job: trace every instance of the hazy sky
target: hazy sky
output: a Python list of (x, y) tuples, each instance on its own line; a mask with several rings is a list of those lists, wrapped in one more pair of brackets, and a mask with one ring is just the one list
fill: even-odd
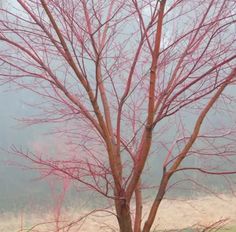
[[(40, 136), (43, 136), (44, 125), (27, 128), (20, 127), (16, 119), (14, 118), (20, 118), (26, 116), (28, 116), (33, 113), (32, 109), (23, 103), (28, 101), (30, 99), (32, 103), (34, 100), (37, 101), (37, 97), (26, 91), (17, 92), (15, 91), (6, 92), (7, 86), (5, 87), (0, 86), (0, 146), (7, 149), (13, 144), (31, 148), (31, 145), (36, 141), (41, 139)], [(34, 197), (40, 196), (40, 192), (44, 186), (41, 182), (31, 182), (33, 174), (30, 172), (26, 172), (16, 167), (10, 166), (6, 166), (5, 162), (0, 163), (0, 178), (1, 186), (5, 186), (0, 188), (0, 209), (1, 207), (1, 202), (5, 204), (4, 208), (5, 207), (9, 206), (10, 209), (12, 206), (23, 199), (27, 200), (27, 196), (32, 194), (31, 190), (34, 190)], [(5, 152), (1, 152), (1, 156), (0, 160), (5, 161), (8, 159), (13, 159), (12, 155), (9, 157)], [(16, 5), (17, 7), (17, 0), (7, 0)], [(150, 10), (149, 8), (144, 9), (145, 14), (149, 14)], [(235, 93), (233, 88), (230, 92)], [(12, 8), (10, 9), (14, 11), (16, 9)], [(32, 185), (34, 186), (32, 189)]]

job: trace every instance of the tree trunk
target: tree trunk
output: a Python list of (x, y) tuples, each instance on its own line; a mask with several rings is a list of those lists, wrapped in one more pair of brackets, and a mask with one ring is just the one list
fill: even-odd
[(130, 213), (130, 209), (128, 204), (124, 204), (124, 202), (123, 200), (121, 207), (120, 205), (120, 209), (118, 213), (118, 220), (120, 231), (121, 232), (133, 232), (132, 226), (132, 222)]

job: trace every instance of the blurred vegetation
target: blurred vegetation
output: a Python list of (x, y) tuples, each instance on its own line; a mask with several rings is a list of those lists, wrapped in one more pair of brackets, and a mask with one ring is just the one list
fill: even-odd
[(236, 226), (233, 226), (231, 227), (214, 228), (207, 228), (201, 229), (191, 228), (187, 228), (179, 230), (155, 230), (152, 232), (236, 232)]

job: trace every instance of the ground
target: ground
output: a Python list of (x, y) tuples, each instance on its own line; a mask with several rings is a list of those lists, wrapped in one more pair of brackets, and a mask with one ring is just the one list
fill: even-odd
[[(160, 210), (156, 219), (153, 231), (178, 231), (191, 232), (196, 230), (191, 228), (205, 228), (209, 227), (224, 228), (228, 230), (216, 230), (219, 232), (227, 231), (228, 232), (236, 232), (236, 227), (233, 226), (236, 225), (236, 198), (228, 195), (220, 195), (216, 196), (200, 197), (194, 200), (172, 199), (174, 200), (169, 199), (162, 202)], [(34, 213), (24, 212), (20, 214), (5, 213), (0, 216), (0, 232), (27, 231), (55, 231), (55, 225), (53, 222), (53, 213), (46, 213), (38, 215)], [(67, 230), (70, 232), (78, 231), (83, 232), (103, 232), (110, 232), (117, 231), (117, 224), (113, 217), (110, 216), (106, 217), (108, 215), (100, 212), (96, 214), (80, 221), (75, 227), (71, 226), (71, 230)], [(71, 208), (64, 212), (61, 225), (62, 227), (65, 222), (74, 220), (75, 221), (83, 215), (87, 213), (86, 209), (80, 210), (82, 209)], [(151, 206), (147, 203), (144, 208), (146, 210)], [(39, 225), (30, 230), (35, 224)]]

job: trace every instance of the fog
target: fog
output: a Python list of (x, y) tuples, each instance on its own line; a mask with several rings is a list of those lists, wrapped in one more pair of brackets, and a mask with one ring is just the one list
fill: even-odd
[[(53, 204), (51, 194), (51, 190), (47, 178), (38, 180), (39, 174), (37, 170), (32, 170), (23, 167), (26, 161), (10, 153), (12, 145), (24, 148), (24, 150), (34, 150), (37, 142), (41, 145), (45, 143), (45, 136), (49, 131), (51, 125), (45, 124), (41, 124), (28, 127), (24, 126), (18, 119), (31, 116), (36, 113), (37, 109), (28, 105), (29, 104), (34, 105), (40, 101), (39, 97), (27, 91), (23, 90), (16, 91), (14, 86), (6, 85), (0, 87), (0, 145), (2, 149), (0, 161), (0, 181), (1, 185), (0, 192), (0, 207), (1, 211), (15, 211), (32, 206), (36, 207), (48, 207), (48, 205)], [(152, 155), (147, 165), (150, 170), (149, 174), (144, 176), (144, 184), (148, 184), (158, 185), (162, 171), (161, 164), (165, 157), (166, 152), (163, 148), (159, 148), (157, 143), (153, 149), (159, 149), (159, 153), (164, 154), (161, 156)], [(197, 191), (199, 187), (187, 181), (185, 183), (171, 192), (169, 196), (193, 196), (200, 193)], [(214, 176), (205, 179), (205, 184), (211, 185), (213, 190), (220, 191), (226, 191), (231, 189), (224, 177)], [(213, 111), (210, 114), (213, 122), (218, 125), (226, 123), (230, 128), (230, 123), (235, 123), (236, 118), (229, 118), (226, 114), (222, 119), (221, 115), (215, 115)], [(75, 200), (80, 200), (90, 196), (85, 193), (78, 193), (73, 186), (68, 193), (67, 202), (69, 204)], [(197, 181), (206, 176), (195, 172), (190, 173), (178, 174), (172, 181), (173, 183), (180, 179), (194, 178)], [(184, 116), (186, 126), (193, 127), (193, 117), (191, 113), (186, 114)], [(193, 158), (186, 161), (187, 164), (194, 166), (195, 162), (201, 162)], [(236, 97), (235, 89), (228, 88), (227, 93)], [(175, 135), (175, 131), (170, 130), (166, 137)], [(229, 110), (234, 110), (236, 105), (228, 104)], [(146, 194), (151, 196), (152, 190), (148, 190)], [(201, 130), (205, 130), (208, 128), (205, 124)], [(204, 188), (199, 192), (207, 193)], [(144, 10), (148, 13), (148, 9)], [(232, 180), (236, 180), (234, 176)]]
[(31, 198), (40, 198), (41, 193), (44, 191), (45, 185), (41, 182), (36, 182), (31, 180), (36, 177), (36, 173), (33, 171), (25, 171), (17, 165), (13, 165), (12, 161), (18, 160), (17, 158), (7, 153), (12, 145), (28, 147), (30, 143), (34, 141), (40, 134), (38, 128), (23, 128), (16, 119), (26, 115), (29, 113), (29, 109), (25, 107), (23, 102), (25, 99), (29, 99), (30, 95), (24, 92), (16, 92), (14, 91), (6, 92), (3, 87), (1, 87), (0, 96), (0, 129), (1, 127), (0, 139), (1, 147), (4, 151), (1, 151), (0, 174), (0, 180), (1, 184), (0, 193), (0, 198), (1, 210), (8, 209), (16, 209), (20, 208), (25, 205), (27, 201)]
[[(25, 208), (31, 207), (32, 203), (36, 207), (42, 208), (49, 207), (53, 202), (51, 196), (51, 191), (49, 187), (47, 178), (40, 180), (36, 178), (40, 176), (37, 171), (31, 170), (20, 166), (24, 164), (24, 160), (6, 151), (13, 145), (31, 150), (33, 149), (32, 145), (37, 141), (42, 141), (49, 128), (45, 125), (36, 125), (29, 127), (25, 127), (17, 119), (35, 114), (33, 108), (24, 103), (26, 100), (32, 102), (37, 102), (37, 97), (29, 92), (23, 91), (6, 91), (6, 87), (1, 87), (0, 96), (0, 129), (1, 127), (0, 138), (1, 146), (3, 150), (1, 153), (0, 172), (0, 180), (1, 184), (0, 193), (0, 207), (1, 211), (16, 211)], [(190, 177), (202, 183), (201, 178), (204, 178), (207, 184), (211, 183), (213, 190), (220, 191), (228, 191), (232, 186), (228, 184), (224, 177), (214, 176), (206, 178), (206, 176), (195, 172), (196, 173), (189, 174), (189, 172), (184, 175), (176, 176), (173, 180), (174, 183), (176, 180)], [(163, 157), (159, 157), (152, 156), (147, 165), (151, 172), (146, 176), (144, 176), (144, 183), (153, 185), (158, 184), (162, 172), (161, 165)], [(198, 195), (201, 193), (209, 193), (202, 188), (199, 193), (199, 187), (190, 182), (187, 181), (169, 193), (171, 197), (175, 196), (189, 196), (187, 197)], [(88, 197), (87, 193), (83, 194), (76, 191), (73, 187), (68, 193), (67, 198), (67, 203), (69, 204), (75, 200), (79, 201), (84, 199), (85, 196)], [(228, 121), (227, 117), (223, 119), (213, 115), (216, 123), (222, 122), (222, 120)], [(190, 159), (189, 163), (193, 166), (193, 162), (199, 162), (199, 160)], [(228, 90), (234, 95), (235, 94), (232, 90)], [(191, 124), (191, 117), (188, 119)], [(233, 179), (236, 180), (236, 179), (233, 175)], [(150, 195), (150, 190), (147, 194)]]

